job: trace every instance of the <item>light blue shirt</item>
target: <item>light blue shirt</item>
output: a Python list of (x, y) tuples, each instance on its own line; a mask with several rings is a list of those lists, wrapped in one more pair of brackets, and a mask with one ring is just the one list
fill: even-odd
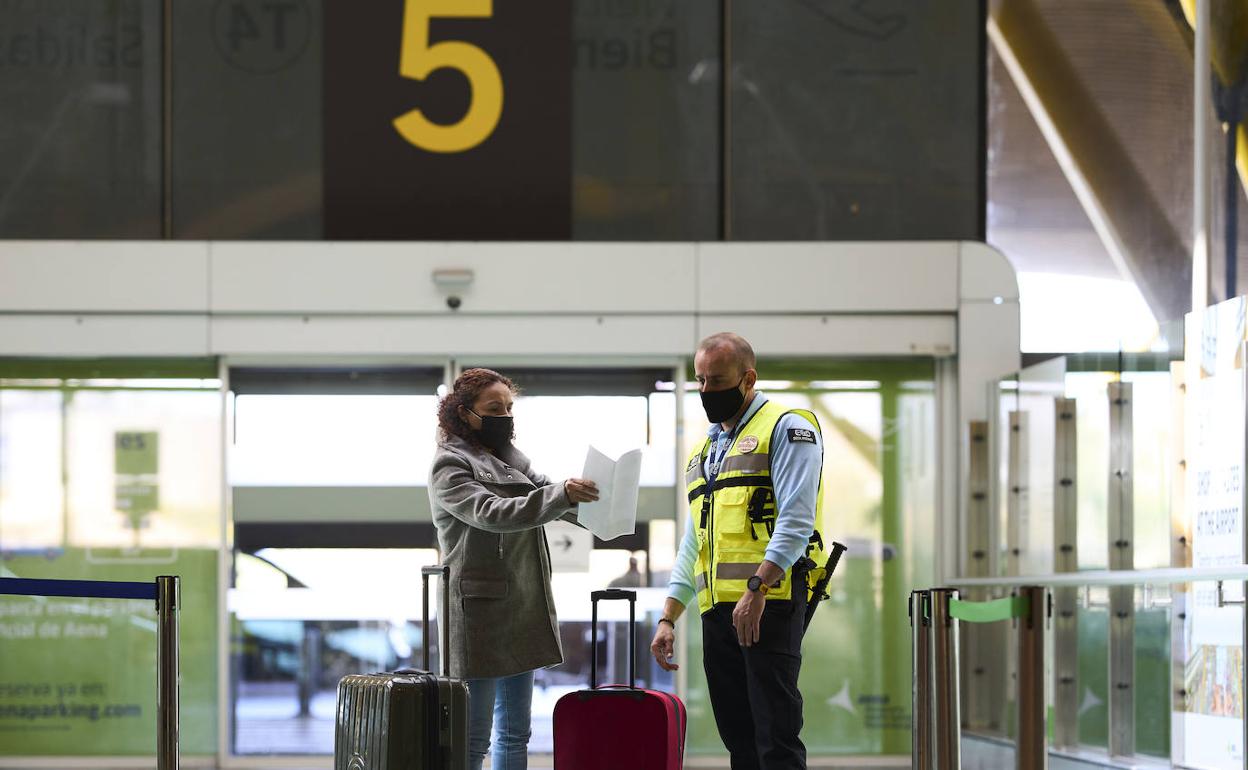
[[(802, 556), (813, 532), (823, 457), (822, 436), (806, 417), (791, 413), (783, 416), (776, 425), (770, 446), (772, 481), (778, 515), (764, 557), (786, 571)], [(668, 595), (687, 606), (696, 601), (694, 574), (698, 549), (695, 523), (690, 512), (690, 520), (680, 544), (669, 584)], [(732, 431), (725, 431), (717, 422), (708, 429), (711, 446), (703, 465), (708, 481), (714, 481), (720, 463), (735, 439), (738, 432), (768, 399), (760, 393), (756, 393), (751, 403)], [(790, 429), (806, 429), (814, 432), (816, 443), (789, 440)]]

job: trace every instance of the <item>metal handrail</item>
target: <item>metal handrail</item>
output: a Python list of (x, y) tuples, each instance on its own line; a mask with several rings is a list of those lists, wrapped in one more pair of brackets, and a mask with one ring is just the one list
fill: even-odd
[(957, 578), (946, 581), (947, 585), (958, 588), (983, 587), (1020, 587), (1034, 585), (1057, 587), (1148, 585), (1227, 581), (1248, 581), (1248, 565), (1238, 565), (1231, 567), (1180, 568), (1162, 568), (1146, 570), (1102, 570), (1066, 573), (975, 578)]

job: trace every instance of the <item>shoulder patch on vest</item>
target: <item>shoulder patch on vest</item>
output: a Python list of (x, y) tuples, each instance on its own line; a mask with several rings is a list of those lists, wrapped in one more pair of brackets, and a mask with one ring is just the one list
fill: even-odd
[(686, 472), (691, 471), (697, 467), (699, 463), (701, 458), (698, 456), (694, 456), (696, 457), (691, 458), (686, 468)]
[(815, 432), (813, 430), (802, 428), (787, 429), (788, 439), (790, 443), (805, 443), (816, 444)]

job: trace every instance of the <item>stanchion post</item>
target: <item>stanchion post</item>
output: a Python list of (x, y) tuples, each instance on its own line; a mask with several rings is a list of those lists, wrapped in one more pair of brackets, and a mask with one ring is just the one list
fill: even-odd
[(156, 605), (157, 613), (157, 770), (179, 770), (179, 700), (180, 696), (179, 623), (180, 579), (176, 576), (161, 576), (156, 579), (157, 589)]
[(911, 591), (909, 603), (909, 611), (912, 635), (912, 770), (933, 770), (931, 669), (932, 665), (930, 592), (925, 590)]
[(959, 659), (958, 622), (951, 614), (951, 603), (959, 597), (956, 589), (941, 588), (931, 590), (932, 705), (934, 721), (933, 740), (934, 770), (960, 770), (960, 751), (961, 729), (959, 697), (960, 673)]
[(1045, 667), (1044, 660), (1045, 646), (1044, 635), (1048, 610), (1047, 592), (1044, 587), (1029, 586), (1021, 589), (1021, 597), (1026, 601), (1027, 611), (1025, 617), (1021, 618), (1018, 627), (1018, 731), (1016, 761), (1017, 770), (1042, 770), (1046, 767), (1047, 747), (1045, 708)]

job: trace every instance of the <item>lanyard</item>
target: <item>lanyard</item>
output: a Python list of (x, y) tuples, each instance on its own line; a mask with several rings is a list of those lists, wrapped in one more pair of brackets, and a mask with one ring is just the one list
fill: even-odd
[(725, 433), (721, 432), (714, 441), (711, 448), (710, 461), (708, 471), (708, 483), (713, 484), (717, 476), (724, 457), (731, 445), (734, 438), (736, 430), (734, 426), (734, 431), (727, 434), (727, 439), (724, 438)]
[(717, 476), (724, 457), (728, 452), (741, 428), (751, 420), (758, 410), (756, 408), (753, 415), (748, 408), (747, 411), (728, 434), (725, 440), (725, 432), (721, 432), (713, 441), (709, 458), (710, 463), (707, 475), (708, 484), (713, 484)]

